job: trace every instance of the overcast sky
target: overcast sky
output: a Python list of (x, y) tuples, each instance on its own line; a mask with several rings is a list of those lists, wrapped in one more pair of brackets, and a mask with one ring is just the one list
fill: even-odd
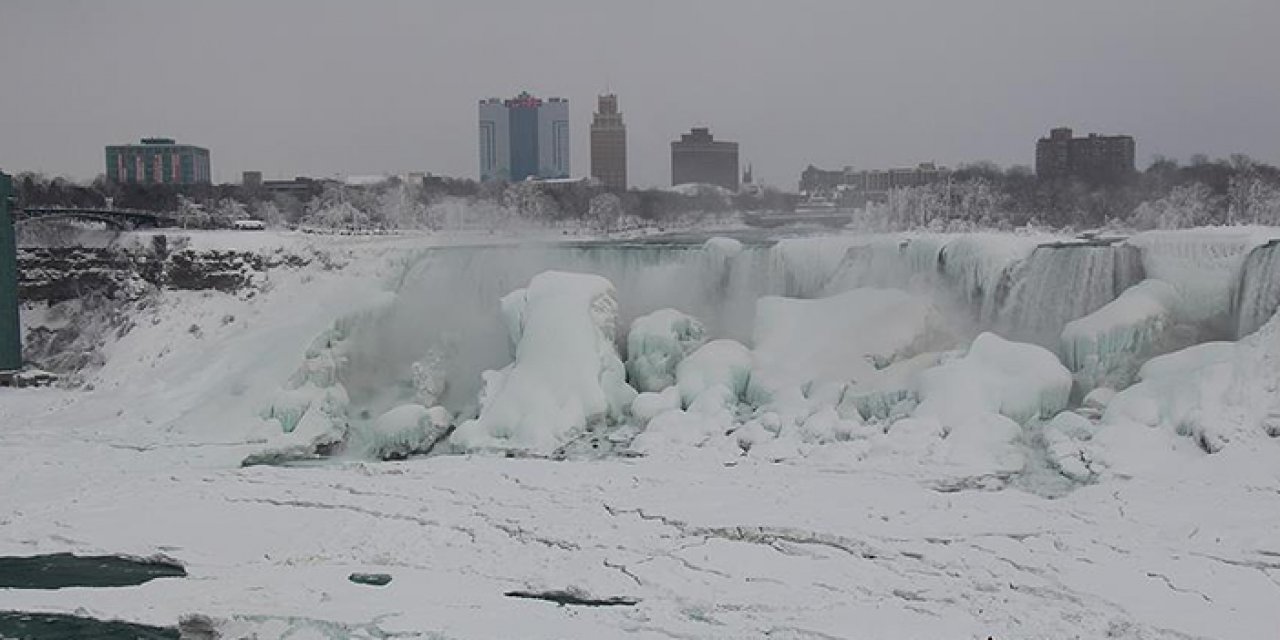
[(88, 179), (104, 171), (104, 145), (163, 135), (210, 148), (215, 181), (238, 181), (242, 170), (261, 170), (269, 177), (356, 175), (418, 171), (470, 177), (477, 176), (477, 99), (488, 96), (508, 97), (521, 90), (571, 100), (573, 175), (589, 171), (588, 128), (597, 93), (616, 91), (628, 130), (632, 183), (657, 186), (669, 182), (669, 142), (692, 125), (708, 125), (717, 137), (740, 142), (743, 163), (753, 163), (761, 181), (792, 188), (806, 164), (875, 168), (935, 161), (949, 165), (984, 159), (1004, 164), (1033, 164), (1034, 140), (1054, 125), (1135, 136), (1142, 167), (1156, 154), (1184, 159), (1197, 151), (1220, 157), (1237, 151), (1280, 164), (1280, 0), (956, 0), (867, 2), (851, 0), (634, 0), (383, 1), (251, 0), (180, 2), (172, 0), (0, 0), (0, 168), (11, 173), (31, 170)]

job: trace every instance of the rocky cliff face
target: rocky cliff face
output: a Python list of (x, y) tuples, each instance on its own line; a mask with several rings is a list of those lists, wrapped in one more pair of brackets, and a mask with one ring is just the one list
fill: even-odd
[(102, 364), (101, 346), (129, 332), (139, 316), (157, 303), (157, 294), (164, 290), (213, 290), (234, 294), (251, 292), (263, 282), (268, 269), (279, 266), (302, 266), (308, 259), (293, 255), (265, 257), (258, 253), (230, 250), (198, 250), (171, 247), (165, 236), (156, 236), (150, 246), (142, 249), (71, 247), (32, 247), (19, 249), (19, 295), (23, 305), (24, 355), (28, 362), (39, 368), (68, 376), (66, 380), (74, 385), (78, 373)]
[(162, 250), (135, 251), (110, 248), (55, 247), (19, 249), (19, 296), (25, 302), (46, 302), (52, 304), (96, 294), (110, 298), (131, 297), (132, 293), (147, 286), (171, 289), (235, 292), (252, 286), (255, 278), (270, 266), (262, 256), (253, 253), (226, 250), (200, 251), (186, 249), (170, 253)]

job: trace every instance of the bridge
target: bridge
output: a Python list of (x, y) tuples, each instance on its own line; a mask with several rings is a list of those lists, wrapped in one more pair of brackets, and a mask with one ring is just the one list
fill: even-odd
[(172, 216), (144, 210), (110, 208), (29, 207), (24, 209), (15, 209), (12, 224), (60, 219), (72, 219), (103, 223), (109, 227), (122, 230), (177, 226), (177, 220)]

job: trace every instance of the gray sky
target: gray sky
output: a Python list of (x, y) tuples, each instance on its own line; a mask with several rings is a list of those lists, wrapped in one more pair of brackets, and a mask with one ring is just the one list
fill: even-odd
[(422, 171), (476, 177), (476, 101), (483, 96), (509, 97), (521, 89), (571, 100), (573, 174), (588, 172), (588, 127), (597, 92), (616, 91), (628, 126), (630, 171), (636, 185), (662, 185), (669, 180), (669, 142), (692, 125), (709, 125), (716, 137), (737, 141), (763, 182), (793, 188), (804, 165), (886, 167), (933, 160), (949, 165), (981, 159), (1031, 165), (1035, 139), (1054, 125), (1136, 136), (1140, 166), (1157, 153), (1184, 159), (1196, 151), (1218, 156), (1239, 152), (1280, 164), (1280, 3), (1275, 0), (898, 0), (878, 2), (847, 0), (666, 0), (410, 1), (225, 0), (196, 2), (167, 0), (0, 0), (0, 168), (89, 178), (103, 171), (103, 146), (159, 134), (210, 148), (215, 181), (238, 181), (241, 170), (261, 169), (269, 177)]

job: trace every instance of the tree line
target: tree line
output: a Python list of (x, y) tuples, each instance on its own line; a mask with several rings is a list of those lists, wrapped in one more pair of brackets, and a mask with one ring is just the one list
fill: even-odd
[[(678, 188), (611, 191), (592, 181), (490, 183), (435, 176), (410, 181), (392, 176), (379, 183), (354, 185), (332, 180), (299, 180), (289, 193), (239, 184), (155, 185), (116, 184), (101, 176), (87, 184), (25, 172), (14, 179), (18, 206), (122, 207), (177, 214), (189, 227), (226, 227), (234, 219), (255, 218), (274, 226), (350, 229), (435, 229), (533, 224), (591, 225), (607, 229), (725, 216), (742, 211), (786, 211), (794, 208), (799, 196), (767, 188), (753, 188), (736, 194), (710, 185), (686, 185)], [(878, 229), (937, 228), (996, 228), (1035, 225), (1056, 228), (1093, 228), (1111, 225), (1138, 228), (1170, 228), (1215, 224), (1280, 224), (1280, 169), (1239, 154), (1215, 161), (1198, 154), (1185, 163), (1158, 157), (1144, 170), (1104, 180), (1040, 179), (1024, 166), (1004, 168), (989, 162), (969, 163), (952, 172), (946, 182), (893, 190), (885, 202), (869, 204), (861, 215), (862, 224)]]

